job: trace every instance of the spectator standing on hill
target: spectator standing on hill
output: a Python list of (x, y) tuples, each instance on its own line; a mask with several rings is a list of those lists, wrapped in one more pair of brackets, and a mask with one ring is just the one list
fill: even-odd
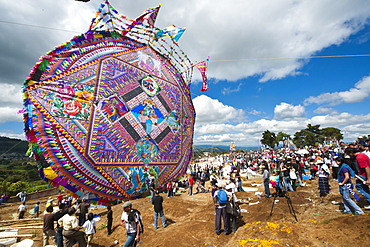
[(213, 198), (215, 206), (216, 213), (215, 218), (215, 230), (217, 235), (221, 234), (221, 217), (224, 222), (224, 234), (227, 235), (231, 232), (229, 230), (230, 220), (226, 210), (228, 199), (226, 191), (221, 189), (221, 187), (218, 187), (218, 189), (215, 193)]
[(149, 179), (149, 183), (150, 197), (150, 201), (152, 201), (152, 199), (155, 194), (155, 179), (154, 177), (150, 177)]
[(58, 220), (58, 224), (63, 228), (62, 234), (63, 234), (64, 247), (72, 247), (74, 241), (77, 241), (79, 247), (86, 247), (87, 245), (85, 237), (85, 233), (81, 230), (80, 232), (81, 226), (79, 226), (77, 217), (75, 216), (76, 208), (72, 207), (68, 209), (68, 213)]
[[(356, 178), (356, 189), (362, 194), (369, 204), (370, 204), (370, 192), (369, 188), (370, 182), (370, 161), (369, 156), (368, 158), (366, 154), (359, 152), (361, 151), (355, 148), (347, 148), (346, 151), (350, 157), (354, 160), (355, 160), (355, 168), (357, 168), (359, 178)], [(363, 207), (366, 209), (370, 209), (370, 205)]]
[(244, 192), (244, 190), (242, 186), (242, 179), (239, 172), (238, 171), (235, 175), (235, 180), (237, 187), (237, 191), (240, 192)]
[(38, 218), (40, 213), (40, 209), (39, 206), (40, 202), (37, 202), (34, 207), (34, 218)]
[(86, 214), (87, 214), (89, 210), (89, 206), (90, 206), (86, 199), (83, 199), (82, 203), (79, 204), (78, 207), (80, 210), (79, 221), (79, 225), (81, 226), (85, 223), (86, 219)]
[(229, 219), (231, 223), (231, 228), (232, 232), (236, 233), (237, 228), (236, 224), (237, 218), (236, 212), (240, 212), (238, 210), (238, 200), (232, 190), (233, 189), (231, 186), (227, 185), (225, 189), (226, 189), (228, 196), (228, 203), (226, 209), (228, 216)]
[(359, 214), (364, 214), (364, 213), (361, 209), (350, 197), (350, 193), (352, 192), (353, 186), (351, 181), (351, 177), (355, 174), (351, 167), (344, 163), (344, 158), (340, 157), (336, 159), (337, 164), (340, 166), (338, 174), (338, 178), (339, 190), (342, 196), (343, 201), (344, 209), (343, 213), (346, 214), (350, 213)]
[(173, 187), (172, 181), (169, 181), (167, 184), (167, 197), (169, 198), (173, 196), (173, 189), (172, 185)]
[(318, 176), (318, 184), (320, 192), (320, 196), (323, 197), (325, 197), (330, 191), (329, 179), (330, 173), (329, 167), (324, 162), (322, 159), (318, 159), (316, 165), (320, 166), (319, 167), (319, 170), (317, 174)]
[(113, 212), (111, 208), (111, 206), (107, 206), (108, 213), (107, 214), (107, 228), (108, 234), (107, 234), (108, 236), (112, 234), (112, 230), (113, 216)]
[(195, 181), (193, 175), (190, 175), (190, 177), (188, 181), (189, 187), (188, 192), (188, 196), (194, 195), (193, 194), (193, 188)]
[(155, 195), (152, 200), (152, 204), (154, 205), (154, 229), (158, 229), (157, 226), (158, 218), (158, 214), (160, 215), (162, 223), (163, 228), (167, 227), (166, 226), (165, 218), (163, 208), (163, 204), (162, 206), (163, 201), (163, 197), (159, 195), (159, 191), (157, 191), (156, 190)]
[(263, 164), (261, 168), (263, 169), (262, 176), (264, 185), (265, 193), (265, 197), (267, 198), (271, 197), (269, 186), (270, 182), (270, 173), (266, 164), (264, 166)]
[[(141, 225), (139, 221), (141, 221), (141, 217), (140, 214), (131, 211), (135, 211), (132, 208), (132, 203), (128, 201), (126, 201), (123, 205), (123, 212), (121, 218), (121, 225), (126, 227), (126, 231), (127, 239), (124, 245), (124, 247), (135, 247), (140, 240), (141, 229)], [(131, 212), (132, 214), (133, 212), (133, 217), (132, 221), (129, 217)]]
[(59, 193), (57, 196), (57, 200), (58, 206), (62, 203), (63, 198), (63, 194)]
[(23, 219), (26, 211), (27, 209), (26, 202), (24, 201), (18, 208), (18, 219)]
[(87, 237), (87, 247), (92, 247), (91, 243), (93, 239), (94, 235), (96, 232), (96, 223), (94, 219), (93, 220), (94, 216), (93, 213), (89, 213), (85, 222), (82, 227), (85, 228), (85, 233)]
[(54, 229), (54, 214), (52, 214), (53, 210), (53, 208), (54, 207), (50, 206), (46, 208), (46, 213), (43, 217), (43, 247), (49, 245), (49, 239), (50, 237), (52, 241), (55, 246), (57, 246), (56, 233)]
[(63, 227), (62, 227), (59, 225), (58, 220), (62, 218), (64, 215), (68, 213), (68, 209), (64, 203), (63, 203), (59, 205), (59, 211), (54, 214), (54, 221), (56, 221), (57, 223), (56, 228), (57, 226), (56, 232), (57, 242), (57, 246), (59, 247), (63, 247), (63, 234), (62, 236)]
[(27, 201), (26, 200), (26, 192), (24, 191), (19, 192), (16, 196), (19, 197), (21, 202)]

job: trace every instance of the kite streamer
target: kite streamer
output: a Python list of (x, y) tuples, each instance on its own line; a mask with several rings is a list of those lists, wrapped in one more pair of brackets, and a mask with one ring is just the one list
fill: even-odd
[(149, 9), (133, 21), (119, 14), (107, 0), (99, 8), (87, 32), (73, 38), (42, 56), (32, 69), (24, 84), (24, 117), (25, 133), (30, 145), (30, 150), (37, 162), (41, 177), (55, 186), (64, 188), (77, 197), (91, 191), (99, 196), (97, 203), (106, 204), (114, 200), (140, 197), (148, 191), (150, 182), (154, 181), (157, 188), (164, 188), (167, 182), (179, 179), (186, 171), (192, 155), (193, 136), (195, 113), (191, 99), (189, 86), (192, 74), (192, 63), (177, 43), (179, 36), (158, 37), (160, 29), (154, 26), (160, 6)]

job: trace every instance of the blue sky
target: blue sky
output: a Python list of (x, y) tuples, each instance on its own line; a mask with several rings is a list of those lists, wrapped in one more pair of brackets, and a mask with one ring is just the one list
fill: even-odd
[[(353, 1), (317, 0), (292, 1), (288, 0), (275, 1), (241, 0), (226, 1), (216, 0), (161, 0), (141, 0), (133, 1), (111, 0), (111, 4), (122, 14), (134, 19), (147, 8), (163, 3), (155, 25), (161, 28), (174, 24), (187, 29), (178, 43), (194, 62), (200, 61), (210, 56), (208, 75), (210, 89), (204, 93), (200, 92), (201, 85), (199, 72), (194, 70), (194, 79), (190, 89), (197, 114), (194, 141), (195, 145), (208, 144), (229, 145), (233, 142), (238, 146), (256, 146), (266, 129), (276, 133), (282, 131), (293, 136), (295, 132), (305, 128), (308, 124), (340, 128), (344, 136), (344, 141), (353, 141), (360, 135), (370, 135), (370, 56), (314, 58), (299, 59), (302, 57), (370, 54), (370, 2), (366, 0)], [(23, 0), (21, 5), (14, 1), (0, 0), (2, 15), (0, 19), (1, 43), (0, 58), (0, 87), (0, 135), (24, 139), (22, 116), (16, 112), (22, 108), (21, 88), (24, 80), (39, 57), (74, 36), (86, 31), (95, 12), (101, 1), (95, 0), (85, 3), (69, 0), (59, 0), (53, 3), (49, 0)]]

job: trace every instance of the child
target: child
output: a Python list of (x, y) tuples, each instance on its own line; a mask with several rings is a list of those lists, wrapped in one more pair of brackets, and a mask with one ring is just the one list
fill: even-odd
[(87, 236), (87, 247), (92, 247), (91, 242), (93, 238), (94, 233), (96, 233), (96, 224), (95, 220), (93, 220), (94, 215), (92, 214), (94, 213), (89, 213), (87, 218), (88, 218), (87, 222), (86, 220), (82, 227), (85, 228), (85, 232)]
[(34, 207), (34, 218), (38, 218), (39, 216), (40, 211), (39, 206), (40, 202), (37, 202), (35, 206)]
[(108, 237), (112, 232), (112, 226), (113, 216), (113, 212), (111, 208), (111, 206), (107, 206), (108, 213), (107, 214), (107, 225)]
[(282, 183), (282, 176), (281, 178), (280, 173), (281, 172), (277, 171), (275, 173), (275, 178), (276, 186), (275, 188), (276, 192), (276, 196), (279, 197), (283, 197), (284, 195), (283, 196)]

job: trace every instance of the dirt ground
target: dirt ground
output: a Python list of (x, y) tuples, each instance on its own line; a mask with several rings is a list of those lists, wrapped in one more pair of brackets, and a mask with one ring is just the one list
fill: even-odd
[[(163, 193), (165, 215), (168, 226), (163, 229), (159, 223), (159, 229), (155, 230), (153, 226), (153, 207), (148, 198), (137, 199), (133, 201), (133, 207), (141, 211), (145, 227), (145, 231), (138, 246), (146, 247), (191, 246), (223, 247), (244, 246), (357, 246), (361, 247), (370, 246), (370, 211), (365, 211), (365, 215), (345, 215), (341, 213), (343, 204), (333, 204), (333, 202), (342, 202), (336, 181), (330, 180), (332, 191), (327, 197), (320, 197), (317, 188), (317, 181), (306, 181), (307, 186), (300, 187), (294, 192), (289, 192), (288, 197), (277, 197), (278, 202), (274, 203), (274, 197), (267, 198), (256, 196), (254, 192), (238, 192), (237, 197), (243, 201), (241, 208), (246, 210), (238, 221), (238, 231), (229, 235), (217, 235), (214, 230), (214, 217), (215, 212), (210, 193), (201, 193), (188, 197), (186, 192), (178, 193), (175, 197), (167, 198)], [(107, 230), (103, 227), (106, 222), (106, 209), (101, 208), (92, 211), (102, 218), (98, 223), (98, 230), (93, 241), (93, 247), (114, 247), (122, 246), (125, 241), (125, 230), (120, 224), (120, 217), (123, 210), (121, 205), (112, 206), (114, 219), (112, 235), (107, 236)], [(4, 221), (12, 220), (11, 215), (15, 212), (20, 203), (0, 205), (0, 226), (5, 227)], [(42, 229), (20, 229), (18, 234), (35, 234), (34, 240), (37, 247), (42, 245)], [(42, 226), (42, 220), (19, 222), (15, 225)], [(253, 184), (262, 182), (260, 178), (244, 180), (243, 186), (251, 188)], [(360, 207), (368, 204), (362, 198), (359, 202)], [(30, 201), (26, 203), (32, 208), (36, 201)], [(263, 191), (263, 186), (258, 186), (258, 191)], [(44, 202), (40, 210), (44, 210)], [(114, 244), (117, 239), (119, 244)]]

